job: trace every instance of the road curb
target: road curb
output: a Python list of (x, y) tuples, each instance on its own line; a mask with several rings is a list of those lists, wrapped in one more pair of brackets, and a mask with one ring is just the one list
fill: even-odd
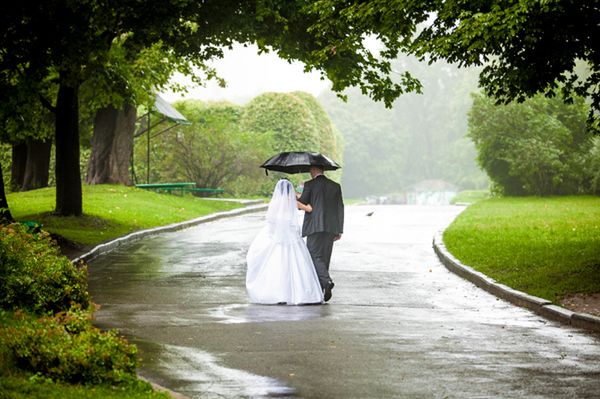
[(139, 379), (146, 382), (152, 386), (152, 387), (155, 391), (164, 392), (168, 394), (174, 399), (191, 399), (191, 398), (187, 396), (177, 392), (170, 390), (170, 389), (158, 384), (151, 381), (146, 378), (139, 375), (138, 374), (138, 379)]
[(600, 317), (584, 313), (577, 313), (553, 304), (548, 300), (530, 295), (513, 289), (497, 282), (493, 279), (482, 273), (477, 271), (470, 267), (463, 264), (459, 261), (448, 251), (443, 242), (442, 236), (443, 231), (436, 233), (433, 239), (433, 249), (438, 256), (441, 262), (447, 269), (471, 282), (477, 286), (493, 294), (518, 306), (525, 307), (546, 318), (561, 322), (572, 326), (600, 332)]
[(262, 211), (267, 209), (268, 204), (261, 204), (257, 205), (252, 205), (230, 211), (220, 212), (190, 220), (159, 227), (136, 231), (125, 236), (120, 237), (108, 242), (100, 244), (95, 247), (88, 252), (72, 260), (73, 264), (81, 261), (88, 262), (100, 255), (111, 251), (123, 245), (140, 239), (149, 236), (161, 233), (171, 232), (195, 226), (201, 224), (225, 218), (238, 216), (243, 214)]

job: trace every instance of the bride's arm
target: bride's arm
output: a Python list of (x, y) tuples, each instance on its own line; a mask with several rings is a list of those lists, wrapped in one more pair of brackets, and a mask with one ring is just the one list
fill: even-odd
[(298, 209), (302, 210), (309, 213), (312, 212), (312, 207), (310, 204), (306, 204), (306, 205), (298, 201), (297, 200), (297, 205)]

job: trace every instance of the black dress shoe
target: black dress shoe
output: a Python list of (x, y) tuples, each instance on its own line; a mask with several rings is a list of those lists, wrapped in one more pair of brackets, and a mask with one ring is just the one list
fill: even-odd
[(334, 283), (331, 281), (330, 280), (324, 290), (324, 301), (326, 302), (330, 300), (332, 296), (332, 291), (331, 291), (334, 286)]

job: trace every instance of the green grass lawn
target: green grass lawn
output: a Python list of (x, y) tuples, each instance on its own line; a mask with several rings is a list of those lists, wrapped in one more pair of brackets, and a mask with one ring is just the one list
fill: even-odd
[(152, 390), (151, 386), (141, 381), (136, 384), (132, 384), (120, 387), (105, 385), (83, 386), (85, 385), (74, 385), (46, 380), (42, 378), (37, 378), (30, 373), (13, 370), (9, 373), (2, 374), (0, 381), (0, 398), (29, 399), (33, 398), (40, 399), (79, 399), (83, 398), (90, 399), (167, 399), (172, 397), (168, 394)]
[(495, 198), (477, 202), (460, 214), (444, 233), (443, 239), (449, 251), (462, 262), (511, 287), (556, 302), (569, 293), (600, 293), (600, 197), (557, 197)]
[(73, 242), (88, 245), (97, 244), (126, 234), (136, 230), (160, 226), (191, 219), (221, 211), (229, 210), (242, 206), (237, 203), (196, 198), (190, 195), (182, 196), (156, 193), (136, 188), (117, 185), (83, 185), (83, 203), (84, 217), (59, 217), (52, 215), (55, 205), (55, 188), (47, 188), (25, 192), (8, 194), (7, 197), (12, 215), (19, 221), (30, 220), (42, 223), (45, 230), (62, 236)]

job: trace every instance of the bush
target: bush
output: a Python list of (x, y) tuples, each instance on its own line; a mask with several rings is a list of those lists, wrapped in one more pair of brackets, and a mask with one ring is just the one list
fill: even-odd
[(31, 234), (20, 223), (0, 227), (0, 308), (15, 310), (14, 314), (0, 310), (0, 361), (6, 366), (0, 370), (1, 374), (10, 373), (10, 369), (15, 367), (32, 372), (41, 378), (70, 383), (101, 384), (115, 384), (136, 382), (137, 348), (120, 337), (114, 331), (103, 332), (91, 324), (91, 304), (87, 286), (87, 275), (85, 267), (76, 268), (66, 257), (60, 255), (58, 248), (46, 232)]
[(592, 189), (587, 165), (589, 161), (592, 144), (592, 134), (587, 130), (586, 121), (589, 108), (582, 98), (575, 99), (572, 104), (564, 104), (561, 99), (536, 96), (522, 103), (515, 103), (498, 106), (491, 99), (482, 95), (476, 95), (474, 99), (473, 106), (469, 114), (469, 136), (474, 142), (478, 152), (478, 162), (502, 194), (513, 195), (553, 195), (589, 193)]
[(90, 312), (75, 307), (68, 311), (37, 319), (22, 312), (16, 312), (10, 326), (1, 330), (0, 339), (9, 351), (18, 367), (34, 372), (51, 379), (72, 383), (109, 383), (113, 384), (132, 381), (135, 377), (137, 348), (133, 345), (128, 343), (113, 331), (103, 332), (92, 326)]
[(324, 140), (320, 137), (322, 128), (304, 99), (293, 93), (263, 93), (250, 101), (244, 108), (240, 123), (243, 130), (259, 133), (271, 132), (274, 136), (274, 152), (287, 151), (321, 151), (320, 143)]
[(90, 299), (87, 289), (87, 270), (84, 266), (76, 268), (67, 258), (59, 254), (59, 249), (46, 232), (42, 232), (35, 234), (28, 233), (24, 227), (18, 224), (12, 224), (7, 226), (0, 226), (0, 307), (7, 309), (22, 309), (37, 313), (59, 312), (68, 310), (72, 304), (78, 304), (85, 308), (89, 305)]

